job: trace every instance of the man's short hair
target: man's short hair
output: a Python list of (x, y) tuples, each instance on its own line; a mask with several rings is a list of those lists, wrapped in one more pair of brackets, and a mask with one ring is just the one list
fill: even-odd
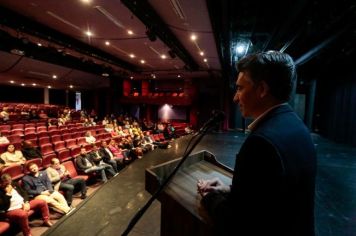
[(296, 71), (294, 62), (292, 58), (287, 54), (276, 51), (270, 51), (266, 52), (258, 53), (248, 55), (240, 60), (237, 65), (238, 72), (248, 72), (253, 82), (265, 81), (270, 89), (270, 93), (277, 99), (281, 101), (288, 101), (293, 87), (294, 81), (296, 77)]

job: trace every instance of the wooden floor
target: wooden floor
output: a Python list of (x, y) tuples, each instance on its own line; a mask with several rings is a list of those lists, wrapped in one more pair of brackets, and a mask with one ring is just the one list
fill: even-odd
[[(144, 185), (145, 177), (144, 173), (145, 169), (164, 162), (180, 157), (183, 153), (190, 136), (186, 136), (173, 141), (172, 148), (166, 150), (160, 149), (146, 154), (143, 159), (137, 160), (120, 172), (118, 176), (114, 178), (91, 194), (89, 198), (79, 204), (73, 213), (58, 220), (54, 226), (50, 228), (35, 227), (33, 231), (34, 235), (49, 235), (54, 236), (73, 235), (77, 236), (106, 235), (121, 235), (137, 210), (144, 205), (150, 196), (145, 190)], [(316, 192), (316, 236), (356, 236), (356, 148), (333, 143), (316, 135), (312, 135), (318, 154), (318, 170)], [(207, 150), (215, 154), (218, 160), (229, 167), (234, 167), (235, 155), (247, 135), (237, 132), (209, 133), (196, 148), (193, 152)], [(140, 236), (158, 236), (160, 232), (160, 202), (154, 202), (129, 235)]]

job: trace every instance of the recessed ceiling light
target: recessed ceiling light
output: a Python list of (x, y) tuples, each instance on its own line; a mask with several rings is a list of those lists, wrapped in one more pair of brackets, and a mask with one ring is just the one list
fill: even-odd
[(110, 42), (109, 41), (105, 41), (105, 45), (109, 46), (110, 44)]
[(135, 58), (135, 55), (133, 54), (128, 55), (132, 58)]
[(177, 75), (178, 78), (182, 77), (180, 76), (182, 75)]
[(21, 86), (25, 86), (24, 82), (23, 84), (22, 82)]
[(73, 88), (73, 85), (68, 86), (71, 88)]
[(54, 79), (57, 79), (57, 75), (52, 75), (53, 80)]
[(81, 0), (82, 2), (87, 4), (92, 2), (90, 1), (92, 0)]
[(41, 43), (37, 43), (37, 44), (40, 48), (42, 45)]
[(207, 62), (208, 61), (207, 58), (204, 58), (204, 62)]
[(135, 77), (131, 76), (130, 79), (133, 79)]
[(140, 60), (141, 64), (144, 64), (145, 62), (145, 60)]
[(132, 30), (128, 30), (127, 32), (129, 35), (133, 35), (133, 31)]
[(162, 54), (161, 57), (162, 59), (166, 59), (168, 57), (164, 54)]
[(199, 54), (202, 56), (204, 56), (204, 52), (202, 50)]
[(110, 75), (107, 73), (102, 73), (102, 76), (107, 77)]
[(53, 87), (50, 86), (47, 86), (49, 89)]
[(88, 31), (85, 32), (86, 35), (90, 37), (92, 36), (92, 32), (88, 30)]
[(10, 84), (14, 84), (16, 82), (12, 80), (8, 82), (12, 83)]
[(36, 86), (36, 83), (33, 83), (32, 86)]
[(193, 42), (194, 41), (197, 39), (197, 36), (194, 34), (192, 34), (190, 38)]

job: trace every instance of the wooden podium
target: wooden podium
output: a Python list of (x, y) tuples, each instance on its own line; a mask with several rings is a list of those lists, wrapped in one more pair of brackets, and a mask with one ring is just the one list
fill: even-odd
[[(219, 177), (225, 184), (230, 185), (232, 177), (232, 170), (218, 162), (213, 154), (207, 151), (202, 151), (197, 153), (190, 155), (186, 160), (168, 185), (158, 198), (161, 203), (161, 236), (187, 236), (191, 235), (198, 236), (198, 235), (205, 236), (212, 235), (212, 222), (207, 213), (200, 203), (201, 197), (197, 192), (197, 179), (209, 179), (215, 177)], [(177, 159), (146, 169), (146, 181), (145, 186), (147, 191), (152, 194), (156, 191), (165, 178), (166, 179), (181, 159)]]

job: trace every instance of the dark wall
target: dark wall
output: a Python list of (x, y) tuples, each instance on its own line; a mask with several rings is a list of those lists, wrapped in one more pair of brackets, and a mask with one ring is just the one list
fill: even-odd
[(0, 102), (8, 102), (29, 103), (44, 103), (44, 93), (42, 88), (24, 87), (11, 86), (7, 86), (1, 85), (0, 88)]

